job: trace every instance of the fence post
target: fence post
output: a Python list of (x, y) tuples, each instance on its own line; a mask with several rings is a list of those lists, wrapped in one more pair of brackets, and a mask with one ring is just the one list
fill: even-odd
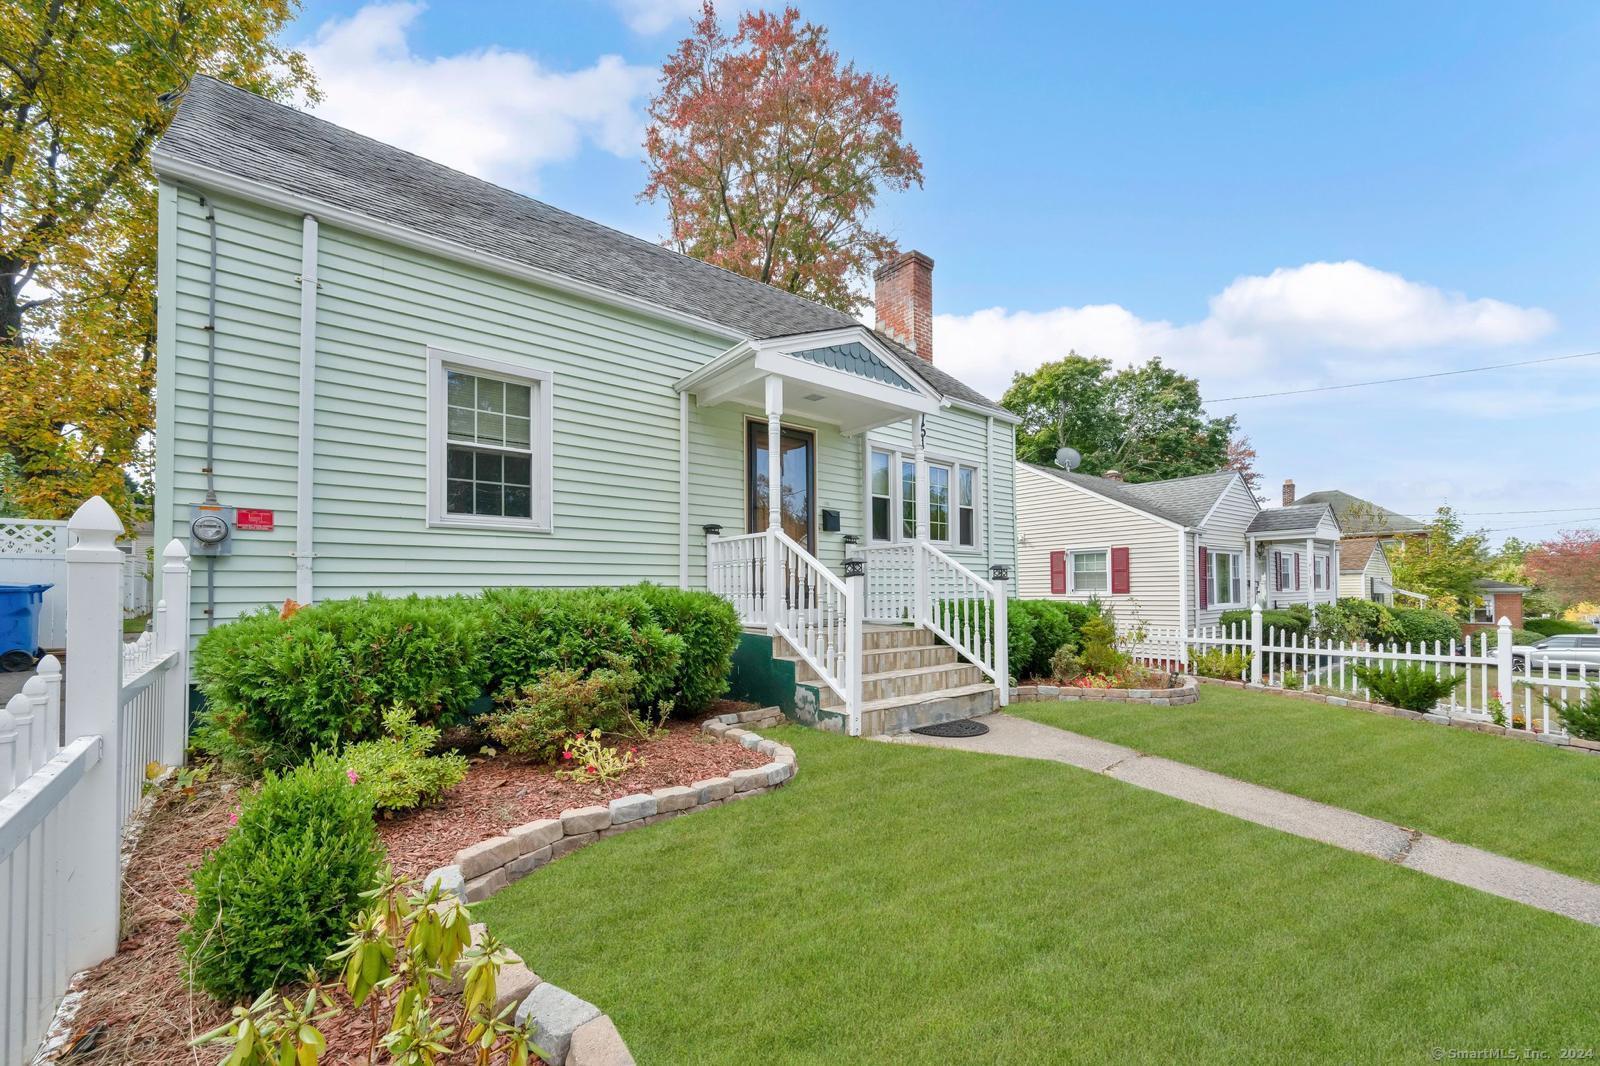
[(54, 654), (46, 654), (36, 665), (36, 676), (43, 682), (47, 697), (47, 728), (53, 732), (52, 752), (59, 750), (66, 740), (65, 731), (65, 723), (62, 705), (62, 670), (60, 662)]
[(1253, 598), (1250, 615), (1250, 654), (1249, 683), (1262, 684), (1262, 611), (1261, 596)]
[(863, 642), (863, 626), (866, 562), (860, 558), (846, 558), (842, 564), (845, 581), (846, 619), (846, 709), (848, 717), (848, 735), (859, 736), (861, 731), (861, 711), (864, 665)]
[(176, 655), (164, 676), (163, 708), (165, 717), (162, 727), (163, 747), (159, 758), (165, 766), (179, 766), (185, 761), (188, 727), (188, 686), (190, 595), (190, 556), (183, 543), (174, 537), (163, 551), (162, 582), (163, 597), (156, 609), (157, 655)]
[(1008, 705), (1011, 680), (1009, 668), (1008, 615), (1008, 588), (1010, 567), (1003, 564), (992, 564), (990, 570), (990, 577), (994, 586), (995, 604), (993, 622), (993, 640), (995, 669), (999, 679), (999, 704), (1003, 707)]
[(1496, 679), (1497, 695), (1505, 709), (1506, 722), (1509, 727), (1515, 698), (1512, 662), (1512, 626), (1507, 616), (1502, 616), (1499, 620), (1497, 628), (1496, 661)]
[(100, 736), (100, 759), (79, 785), (76, 872), (70, 883), (68, 906), (77, 917), (70, 927), (67, 956), (70, 969), (77, 971), (116, 953), (120, 920), (120, 797), (118, 777), (122, 763), (119, 732), (122, 647), (121, 576), (123, 555), (114, 544), (124, 529), (111, 506), (97, 495), (79, 507), (67, 524), (76, 541), (65, 553), (68, 576), (67, 662), (73, 672), (66, 688), (66, 738)]

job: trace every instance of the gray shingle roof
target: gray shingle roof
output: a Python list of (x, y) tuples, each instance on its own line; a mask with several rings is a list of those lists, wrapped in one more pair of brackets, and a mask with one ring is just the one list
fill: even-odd
[[(851, 316), (564, 211), (208, 77), (196, 75), (152, 159), (158, 173), (168, 161), (192, 163), (497, 256), (510, 262), (554, 273), (696, 317), (755, 340), (861, 325)], [(890, 341), (893, 354), (946, 398), (1004, 414), (1001, 407)]]
[(1300, 496), (1295, 502), (1299, 504), (1326, 504), (1332, 507), (1336, 519), (1347, 536), (1377, 533), (1399, 533), (1424, 531), (1425, 526), (1416, 520), (1340, 490), (1324, 490)]
[(1324, 515), (1332, 514), (1332, 508), (1326, 503), (1296, 505), (1263, 510), (1257, 514), (1247, 529), (1251, 533), (1291, 532), (1314, 529)]
[(1127, 483), (1026, 462), (1031, 469), (1085, 489), (1145, 512), (1187, 527), (1198, 527), (1237, 474), (1228, 471), (1153, 482)]
[(1530, 591), (1529, 587), (1492, 579), (1479, 579), (1474, 581), (1474, 587), (1482, 591), (1493, 592), (1526, 592)]
[(857, 341), (789, 353), (795, 357), (850, 374), (915, 392), (915, 387), (909, 384), (866, 346)]

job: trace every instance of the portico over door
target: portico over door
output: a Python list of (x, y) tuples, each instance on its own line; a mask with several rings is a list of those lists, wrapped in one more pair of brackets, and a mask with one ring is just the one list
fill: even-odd
[[(816, 446), (815, 435), (810, 431), (784, 426), (780, 436), (781, 499), (780, 524), (785, 534), (814, 554), (816, 550), (814, 524)], [(747, 487), (747, 531), (756, 532), (767, 530), (769, 519), (769, 498), (768, 425), (753, 420), (747, 423), (746, 483)]]

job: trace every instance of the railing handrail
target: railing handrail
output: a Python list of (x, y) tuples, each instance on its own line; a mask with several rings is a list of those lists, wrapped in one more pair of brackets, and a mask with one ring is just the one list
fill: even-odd
[(995, 594), (995, 588), (992, 583), (944, 552), (933, 544), (924, 542), (923, 547), (937, 559), (956, 570), (965, 577), (971, 580), (988, 592), (991, 597)]
[(971, 587), (978, 601), (987, 605), (988, 621), (974, 630), (969, 626), (966, 630), (972, 642), (941, 623), (931, 595), (925, 594), (919, 622), (955, 649), (1004, 691), (1009, 684), (1009, 665), (1002, 654), (1005, 644), (996, 631), (1004, 616), (998, 602), (1000, 597), (996, 585), (980, 576), (930, 543), (922, 541), (918, 544), (925, 585), (932, 585), (933, 562), (938, 564)]
[(798, 555), (813, 570), (842, 594), (847, 589), (844, 581), (833, 574), (831, 570), (804, 547), (790, 537), (780, 529), (775, 531), (780, 543), (785, 545)]
[(758, 540), (765, 537), (767, 531), (757, 531), (759, 532), (736, 535), (718, 535), (709, 541), (711, 544), (715, 545), (748, 540)]

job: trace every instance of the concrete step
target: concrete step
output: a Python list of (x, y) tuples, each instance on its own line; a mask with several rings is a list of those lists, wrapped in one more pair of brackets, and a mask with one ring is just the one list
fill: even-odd
[(974, 717), (989, 713), (997, 706), (998, 694), (994, 685), (985, 679), (984, 683), (968, 685), (914, 696), (885, 699), (864, 704), (862, 710), (862, 734), (866, 736), (900, 733), (921, 726)]
[(977, 667), (963, 661), (944, 665), (864, 675), (862, 679), (862, 697), (865, 704), (879, 700), (907, 696), (913, 696), (985, 682), (985, 674)]
[(930, 631), (915, 626), (886, 626), (871, 625), (863, 627), (863, 648), (868, 651), (895, 648), (923, 647), (935, 645), (938, 641)]
[[(946, 645), (931, 645), (926, 647), (892, 648), (864, 652), (864, 682), (872, 677), (886, 674), (940, 668), (957, 665), (966, 665), (953, 648)], [(817, 683), (821, 680), (814, 668), (785, 645), (779, 653), (779, 658), (794, 662), (797, 683)]]

